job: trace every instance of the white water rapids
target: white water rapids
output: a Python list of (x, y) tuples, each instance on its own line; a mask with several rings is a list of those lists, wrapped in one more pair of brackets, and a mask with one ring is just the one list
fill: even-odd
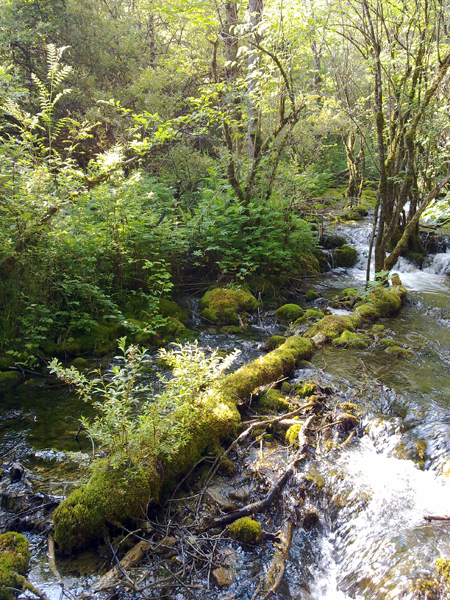
[[(368, 352), (363, 357), (364, 364), (371, 369), (366, 385), (377, 388), (377, 393), (363, 406), (368, 413), (364, 435), (330, 460), (325, 457), (317, 462), (329, 493), (322, 507), (327, 521), (320, 534), (312, 538), (302, 533), (297, 534), (288, 571), (289, 593), (281, 597), (299, 600), (411, 600), (418, 597), (412, 587), (422, 577), (436, 577), (435, 560), (440, 557), (450, 557), (450, 523), (425, 521), (427, 515), (450, 516), (450, 478), (446, 477), (450, 455), (450, 340), (449, 329), (450, 289), (447, 274), (450, 269), (450, 252), (430, 256), (422, 271), (402, 257), (395, 269), (409, 293), (410, 303), (395, 320), (384, 321), (385, 328), (392, 328), (403, 346), (409, 339), (424, 340), (414, 347), (415, 357), (408, 361), (395, 359), (390, 356)], [(317, 377), (324, 376), (350, 394), (365, 377), (356, 353), (333, 349), (315, 361)], [(337, 269), (329, 281), (333, 289), (364, 286), (370, 233), (369, 227), (359, 225), (341, 231), (358, 251), (358, 262), (353, 269)], [(315, 559), (308, 565), (301, 549), (308, 544)], [(354, 394), (355, 403), (361, 397), (359, 388)], [(418, 455), (421, 451), (424, 459), (421, 464)]]

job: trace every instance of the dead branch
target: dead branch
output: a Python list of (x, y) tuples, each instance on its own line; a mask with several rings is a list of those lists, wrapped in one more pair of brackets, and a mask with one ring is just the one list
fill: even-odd
[(282, 526), (277, 536), (279, 540), (276, 544), (276, 550), (269, 567), (266, 577), (266, 584), (269, 588), (263, 597), (263, 600), (268, 600), (274, 596), (278, 589), (282, 581), (285, 571), (286, 565), (292, 542), (293, 524), (291, 520), (287, 520)]
[(121, 578), (121, 575), (133, 566), (137, 564), (143, 557), (146, 551), (150, 548), (150, 544), (145, 541), (140, 541), (129, 551), (127, 553), (123, 559), (102, 577), (99, 581), (92, 589), (96, 592), (101, 591), (106, 588), (110, 587)]

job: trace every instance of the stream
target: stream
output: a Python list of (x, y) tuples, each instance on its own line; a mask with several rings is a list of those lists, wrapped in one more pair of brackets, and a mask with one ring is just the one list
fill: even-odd
[[(403, 257), (395, 269), (408, 291), (408, 302), (397, 318), (380, 320), (396, 343), (414, 350), (413, 358), (407, 360), (388, 354), (382, 349), (353, 350), (326, 346), (314, 355), (311, 365), (296, 372), (294, 380), (313, 380), (332, 387), (335, 393), (359, 405), (364, 413), (364, 435), (338, 452), (316, 457), (314, 466), (327, 491), (315, 501), (321, 517), (320, 527), (309, 531), (299, 528), (295, 533), (283, 585), (277, 595), (279, 600), (386, 600), (415, 598), (410, 585), (421, 577), (436, 576), (435, 562), (438, 557), (450, 557), (450, 523), (425, 521), (425, 515), (449, 516), (450, 509), (450, 279), (446, 274), (450, 269), (450, 253), (441, 252), (428, 258), (421, 271)], [(14, 388), (0, 388), (0, 462), (19, 460), (32, 475), (33, 489), (59, 497), (67, 495), (80, 477), (80, 467), (88, 463), (91, 445), (88, 439), (75, 436), (80, 415), (89, 416), (89, 407), (63, 387), (53, 386), (43, 377), (31, 377)], [(347, 287), (364, 288), (370, 224), (366, 221), (339, 230), (358, 251), (358, 261), (354, 268), (334, 270), (315, 279), (310, 285), (325, 298), (331, 298)], [(243, 335), (227, 335), (212, 329), (200, 330), (200, 345), (225, 349), (240, 348), (242, 364), (253, 360), (261, 351), (262, 344), (274, 331), (274, 322), (270, 316)], [(41, 535), (25, 532), (35, 550), (29, 579), (53, 600), (61, 598), (61, 588), (49, 567)], [(76, 597), (97, 578), (91, 557), (86, 556), (75, 565), (59, 566), (65, 588)], [(249, 592), (231, 588), (210, 593), (209, 598), (250, 600)], [(6, 505), (2, 502), (0, 524), (11, 518)]]

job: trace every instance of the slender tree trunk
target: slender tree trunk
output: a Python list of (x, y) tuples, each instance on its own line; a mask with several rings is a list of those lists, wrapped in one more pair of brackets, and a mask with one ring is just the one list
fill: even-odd
[(263, 8), (263, 0), (249, 0), (248, 10), (249, 12), (249, 24), (250, 28), (249, 35), (248, 64), (248, 81), (247, 85), (248, 103), (248, 140), (249, 158), (252, 163), (258, 152), (258, 136), (260, 132), (260, 127), (259, 110), (255, 102), (256, 78), (256, 72), (258, 68), (259, 60), (259, 53), (255, 46), (260, 43), (260, 37), (257, 32), (258, 25), (260, 24)]

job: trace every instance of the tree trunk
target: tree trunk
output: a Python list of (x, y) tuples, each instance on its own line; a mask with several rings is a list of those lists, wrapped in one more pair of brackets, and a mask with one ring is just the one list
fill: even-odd
[(256, 78), (256, 73), (259, 63), (259, 53), (255, 46), (260, 43), (260, 37), (257, 31), (258, 25), (260, 24), (263, 10), (263, 0), (249, 0), (248, 10), (249, 12), (249, 38), (248, 61), (248, 77), (247, 81), (248, 107), (248, 143), (249, 157), (250, 161), (254, 160), (258, 153), (258, 138), (260, 134), (260, 127), (259, 110), (255, 102)]

